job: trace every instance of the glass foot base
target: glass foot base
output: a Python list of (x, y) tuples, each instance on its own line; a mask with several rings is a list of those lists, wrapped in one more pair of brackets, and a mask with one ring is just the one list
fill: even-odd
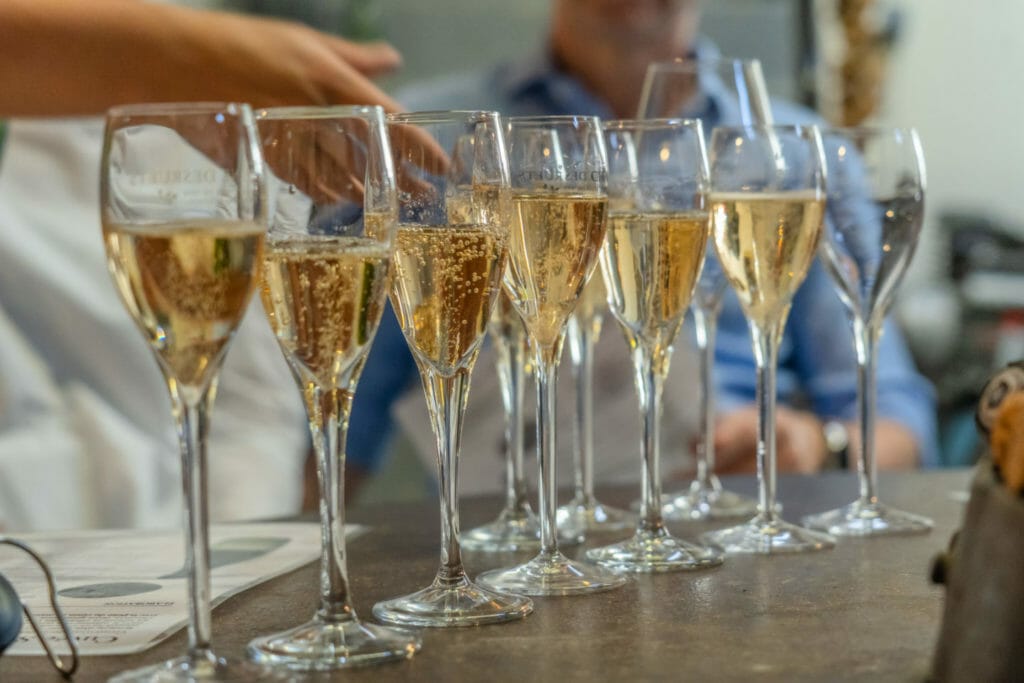
[(619, 532), (633, 528), (636, 522), (635, 516), (628, 512), (601, 503), (595, 500), (585, 501), (575, 499), (568, 504), (558, 508), (556, 517), (559, 531), (567, 535), (576, 530), (586, 533)]
[(220, 658), (211, 654), (208, 658), (194, 658), (185, 656), (145, 667), (123, 672), (111, 678), (108, 683), (190, 683), (198, 681), (241, 683), (252, 681), (286, 681), (291, 679), (286, 673), (273, 670), (259, 663), (245, 660)]
[(506, 507), (494, 521), (460, 534), (460, 546), (465, 550), (483, 552), (514, 552), (522, 550), (535, 550), (540, 547), (540, 529), (537, 517), (529, 510), (512, 510)]
[(656, 531), (639, 530), (630, 540), (586, 551), (586, 558), (590, 561), (615, 570), (642, 573), (651, 573), (701, 569), (721, 565), (724, 556), (718, 550), (697, 545), (671, 536), (666, 529), (661, 528)]
[(826, 534), (810, 530), (784, 521), (777, 517), (759, 515), (750, 521), (740, 525), (703, 534), (700, 538), (703, 542), (717, 546), (729, 554), (775, 554), (808, 552), (834, 548), (834, 539)]
[(435, 580), (431, 586), (409, 595), (377, 603), (373, 609), (374, 616), (384, 622), (400, 625), (432, 627), (454, 627), (479, 625), (503, 622), (523, 618), (532, 612), (533, 606), (530, 599), (521, 595), (512, 595), (492, 591), (472, 583), (467, 576), (455, 581)]
[(802, 521), (807, 527), (820, 530), (836, 536), (864, 536), (909, 534), (926, 533), (932, 529), (933, 524), (930, 519), (890, 508), (880, 503), (865, 503), (858, 501), (831, 511), (805, 517)]
[(480, 584), (494, 590), (533, 596), (573, 595), (609, 590), (622, 586), (628, 581), (626, 576), (605, 568), (572, 561), (559, 552), (540, 554), (527, 563), (508, 569), (498, 569), (486, 572), (477, 578)]
[[(725, 519), (739, 517), (748, 517), (756, 513), (757, 500), (719, 488), (704, 486), (694, 480), (689, 490), (668, 498), (668, 502), (663, 504), (662, 514), (665, 519), (671, 521), (684, 521), (714, 519)], [(777, 512), (781, 512), (781, 506), (777, 506)]]
[(421, 648), (421, 641), (418, 635), (398, 629), (354, 621), (331, 623), (315, 620), (286, 631), (251, 641), (247, 648), (249, 656), (258, 663), (273, 666), (278, 666), (295, 671), (326, 671), (341, 668), (370, 665), (392, 660), (408, 659)]
[[(460, 534), (460, 547), (467, 551), (501, 553), (523, 551), (537, 551), (541, 547), (539, 519), (531, 511), (527, 514), (519, 512), (513, 513), (506, 509), (492, 522)], [(569, 547), (581, 544), (585, 538), (581, 529), (568, 528), (559, 530), (559, 545)]]

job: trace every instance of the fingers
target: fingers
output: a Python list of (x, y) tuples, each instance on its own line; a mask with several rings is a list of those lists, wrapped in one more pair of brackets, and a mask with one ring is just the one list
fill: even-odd
[(356, 44), (342, 39), (332, 39), (330, 46), (335, 53), (352, 66), (356, 70), (366, 77), (376, 77), (390, 72), (398, 68), (402, 63), (401, 55), (389, 44), (382, 42), (377, 42)]
[(403, 107), (372, 83), (353, 66), (339, 58), (335, 77), (328, 87), (331, 91), (328, 95), (331, 104), (378, 105), (382, 106), (385, 111), (390, 113), (403, 111)]

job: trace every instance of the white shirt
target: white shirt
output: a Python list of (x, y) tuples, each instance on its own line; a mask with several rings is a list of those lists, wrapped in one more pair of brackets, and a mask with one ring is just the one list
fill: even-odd
[[(179, 525), (182, 516), (180, 458), (166, 386), (151, 351), (121, 303), (107, 270), (99, 220), (98, 176), (103, 124), (97, 119), (12, 121), (0, 160), (0, 524), (8, 530)], [(300, 396), (256, 299), (227, 353), (212, 414), (208, 453), (211, 518), (218, 520), (284, 515), (296, 512), (301, 502), (303, 462), (308, 448), (308, 434)]]

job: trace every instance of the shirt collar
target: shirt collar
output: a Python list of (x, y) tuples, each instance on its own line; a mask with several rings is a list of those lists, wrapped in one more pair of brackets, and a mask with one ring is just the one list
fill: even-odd
[[(509, 102), (522, 103), (537, 97), (546, 98), (553, 109), (561, 112), (597, 116), (608, 118), (612, 114), (607, 105), (586, 89), (582, 83), (562, 70), (555, 61), (548, 44), (544, 43), (533, 49), (524, 59), (508, 64), (498, 76), (498, 86)], [(703, 119), (707, 128), (720, 123), (736, 121), (739, 117), (738, 108), (723, 83), (710, 83), (699, 104), (685, 115)], [(699, 36), (690, 55), (702, 60), (720, 56), (720, 51), (710, 38)]]

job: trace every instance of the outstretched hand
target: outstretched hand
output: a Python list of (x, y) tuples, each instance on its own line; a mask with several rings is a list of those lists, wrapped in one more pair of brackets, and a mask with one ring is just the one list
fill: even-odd
[(0, 44), (4, 44), (4, 58), (0, 63), (0, 116), (49, 116), (101, 114), (112, 106), (131, 103), (186, 101), (246, 101), (256, 108), (283, 105), (376, 104), (391, 112), (402, 108), (368, 79), (398, 67), (402, 59), (394, 49), (384, 43), (356, 44), (292, 22), (133, 0), (92, 0), (86, 4), (58, 0), (6, 0), (0, 4)]

